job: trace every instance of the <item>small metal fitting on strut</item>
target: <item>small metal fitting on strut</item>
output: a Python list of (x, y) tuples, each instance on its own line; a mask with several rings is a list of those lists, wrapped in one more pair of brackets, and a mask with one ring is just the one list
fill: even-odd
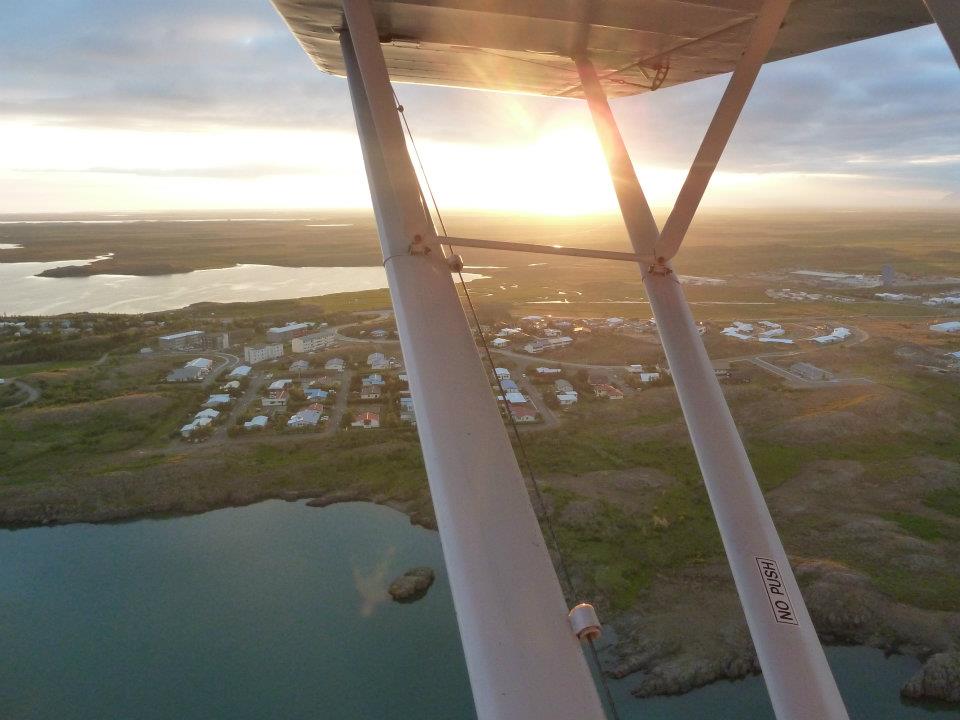
[(452, 254), (447, 258), (447, 262), (450, 267), (452, 272), (459, 272), (463, 270), (464, 264), (463, 260), (461, 256), (457, 254)]
[(423, 242), (423, 237), (418, 234), (414, 235), (413, 242), (409, 245), (408, 250), (409, 254), (414, 255), (427, 255), (431, 252), (431, 248)]
[(580, 603), (573, 608), (568, 614), (568, 618), (575, 635), (581, 640), (592, 641), (601, 637), (602, 633), (602, 627), (594, 607), (588, 603)]
[(661, 256), (656, 258), (656, 261), (647, 267), (647, 274), (666, 277), (674, 272), (666, 263), (666, 259)]

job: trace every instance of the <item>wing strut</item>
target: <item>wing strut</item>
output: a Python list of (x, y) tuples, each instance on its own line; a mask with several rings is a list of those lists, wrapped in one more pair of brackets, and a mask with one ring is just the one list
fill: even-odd
[(577, 60), (582, 83), (607, 160), (624, 219), (636, 254), (650, 258), (650, 247), (658, 247), (657, 258), (641, 264), (641, 272), (742, 605), (775, 713), (780, 720), (847, 720), (847, 713), (730, 411), (723, 396), (676, 274), (669, 264), (694, 213), (789, 4), (789, 0), (765, 0), (746, 49), (732, 77), (665, 230), (677, 228), (667, 248), (661, 249), (656, 225), (633, 169), (606, 97), (591, 63), (585, 57)]
[(412, 390), (420, 438), (478, 718), (482, 720), (603, 720), (603, 710), (581, 647), (568, 622), (566, 604), (511, 445), (434, 228), (422, 203), (417, 180), (406, 147), (369, 0), (342, 0), (347, 29), (341, 32), (340, 40), (401, 343)]
[(960, 5), (954, 0), (923, 0), (931, 16), (939, 27), (944, 38), (951, 51), (956, 62), (960, 67)]

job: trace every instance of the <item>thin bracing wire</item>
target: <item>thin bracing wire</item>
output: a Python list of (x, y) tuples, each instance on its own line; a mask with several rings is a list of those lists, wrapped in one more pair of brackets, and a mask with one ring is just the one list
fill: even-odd
[[(569, 597), (580, 598), (562, 552), (560, 542), (550, 515), (539, 483), (526, 450), (521, 433), (510, 409), (510, 403), (496, 368), (474, 304), (461, 268), (456, 271), (478, 337), (490, 370), (495, 380), (506, 409), (506, 414), (516, 441), (522, 464), (530, 480), (537, 502), (539, 519), (545, 526), (559, 566), (559, 573), (566, 587)], [(404, 127), (419, 168), (430, 202), (429, 206), (421, 188), (421, 199), (427, 212), (432, 208), (444, 237), (447, 237), (447, 231), (421, 157), (402, 105), (394, 92), (395, 104)], [(612, 719), (620, 720), (620, 715), (592, 637), (588, 642), (592, 659), (603, 689)], [(446, 243), (449, 252), (453, 253), (453, 245)]]

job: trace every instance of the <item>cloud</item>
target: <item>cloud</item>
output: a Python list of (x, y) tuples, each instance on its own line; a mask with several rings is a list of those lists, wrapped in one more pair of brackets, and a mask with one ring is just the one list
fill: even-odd
[[(345, 81), (318, 72), (267, 0), (14, 0), (15, 10), (6, 9), (0, 33), (0, 119), (44, 125), (153, 131), (261, 128), (355, 132)], [(720, 167), (734, 173), (865, 173), (884, 182), (952, 192), (960, 188), (960, 163), (953, 160), (960, 129), (960, 74), (936, 28), (931, 26), (766, 65)], [(495, 145), (531, 143), (559, 126), (591, 123), (583, 102), (401, 84), (397, 89), (418, 139)], [(694, 154), (727, 78), (715, 78), (616, 101), (613, 106), (638, 164), (685, 168)], [(297, 168), (242, 162), (234, 166), (182, 167), (159, 169), (92, 166), (87, 171), (160, 177), (251, 178), (307, 172)]]
[(66, 170), (62, 169), (40, 168), (18, 169), (17, 172), (29, 172), (52, 173), (61, 172), (91, 174), (133, 175), (143, 177), (168, 178), (193, 178), (238, 179), (245, 180), (270, 177), (317, 174), (317, 167), (286, 165), (234, 165), (232, 166), (187, 167), (179, 168), (135, 167), (91, 167)]

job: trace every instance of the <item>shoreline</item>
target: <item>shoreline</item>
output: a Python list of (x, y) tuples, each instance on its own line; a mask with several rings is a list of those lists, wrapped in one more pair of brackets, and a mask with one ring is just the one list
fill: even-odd
[[(960, 669), (960, 652), (935, 631), (938, 625), (960, 627), (960, 614), (936, 613), (944, 618), (923, 617), (930, 612), (895, 604), (866, 587), (865, 578), (816, 561), (801, 560), (794, 563), (823, 646), (863, 647), (881, 650), (886, 656), (899, 655), (913, 657), (922, 663), (919, 671), (902, 686), (900, 696), (911, 701), (945, 703), (950, 707), (960, 702), (960, 686), (943, 679), (943, 664)], [(650, 632), (632, 611), (608, 617), (607, 624), (615, 630), (615, 642), (601, 652), (607, 657), (602, 671), (609, 677), (637, 683), (629, 692), (637, 699), (681, 695), (723, 680), (737, 680), (760, 674), (760, 666), (744, 625), (722, 643), (710, 643), (710, 638), (696, 651), (685, 650), (682, 641), (665, 633)], [(216, 510), (242, 507), (270, 500), (298, 502), (320, 509), (339, 503), (367, 502), (388, 507), (406, 515), (411, 524), (436, 532), (437, 526), (431, 505), (417, 498), (405, 500), (359, 488), (308, 489), (238, 493), (204, 502), (174, 502), (148, 509), (107, 510), (94, 513), (57, 514), (51, 506), (44, 507), (45, 514), (15, 512), (0, 508), (0, 530), (12, 531), (71, 524), (111, 524), (197, 515)], [(683, 615), (671, 607), (668, 614), (683, 621)], [(883, 622), (869, 622), (879, 614), (887, 615)]]

